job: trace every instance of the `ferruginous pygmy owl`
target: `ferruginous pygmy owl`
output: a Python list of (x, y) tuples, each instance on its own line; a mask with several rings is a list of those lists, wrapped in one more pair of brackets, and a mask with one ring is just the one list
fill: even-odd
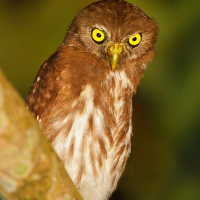
[(151, 61), (154, 56), (155, 50), (155, 43), (157, 36), (158, 30), (156, 22), (147, 16), (144, 12), (134, 5), (121, 0), (103, 0), (92, 4), (80, 11), (73, 21), (68, 30), (65, 38), (63, 42), (59, 47), (42, 65), (35, 79), (32, 87), (27, 98), (27, 104), (29, 109), (34, 115), (41, 126), (58, 155), (63, 162), (66, 169), (74, 183), (78, 188), (84, 199), (89, 200), (103, 200), (107, 199), (115, 189), (128, 158), (131, 148), (132, 122), (132, 99), (144, 70), (147, 63)]

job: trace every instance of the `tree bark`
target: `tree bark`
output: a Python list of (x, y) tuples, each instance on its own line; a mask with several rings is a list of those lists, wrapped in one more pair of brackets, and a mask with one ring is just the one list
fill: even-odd
[(82, 198), (73, 184), (66, 172), (62, 163), (58, 158), (56, 154), (35, 120), (27, 110), (24, 102), (4, 76), (0, 69), (0, 199), (2, 198), (8, 200), (54, 200), (81, 200)]

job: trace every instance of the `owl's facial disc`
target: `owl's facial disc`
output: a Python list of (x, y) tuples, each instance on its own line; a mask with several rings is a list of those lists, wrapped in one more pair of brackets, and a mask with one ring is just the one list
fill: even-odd
[(122, 44), (114, 43), (110, 43), (108, 47), (108, 53), (109, 59), (112, 69), (113, 70), (114, 70), (116, 66), (120, 59), (121, 54), (124, 50), (124, 48)]
[(93, 28), (91, 31), (91, 37), (93, 41), (94, 42), (98, 45), (102, 45), (106, 43), (106, 45), (104, 45), (104, 49), (106, 46), (106, 51), (108, 59), (112, 68), (112, 70), (114, 70), (119, 62), (120, 58), (122, 57), (122, 53), (125, 52), (127, 52), (127, 44), (129, 45), (129, 49), (132, 49), (136, 47), (141, 43), (142, 39), (142, 34), (140, 33), (133, 34), (132, 36), (126, 37), (121, 41), (123, 42), (113, 42), (108, 38), (110, 38), (103, 29), (99, 28)]

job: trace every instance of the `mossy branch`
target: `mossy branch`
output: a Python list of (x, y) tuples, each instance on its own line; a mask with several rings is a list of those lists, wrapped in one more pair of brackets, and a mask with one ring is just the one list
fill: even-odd
[(67, 174), (61, 162), (39, 127), (37, 123), (26, 109), (25, 103), (16, 92), (0, 70), (0, 195), (3, 199), (12, 200), (68, 200), (80, 200), (82, 199), (80, 195)]

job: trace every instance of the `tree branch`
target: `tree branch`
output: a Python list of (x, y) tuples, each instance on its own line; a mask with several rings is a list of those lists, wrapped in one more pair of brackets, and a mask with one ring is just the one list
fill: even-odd
[(4, 76), (0, 69), (0, 195), (3, 199), (22, 200), (27, 200), (31, 199), (40, 200), (70, 200), (72, 199), (81, 200), (82, 198), (73, 184), (66, 172), (61, 162), (39, 127), (37, 123), (26, 109), (23, 101)]

